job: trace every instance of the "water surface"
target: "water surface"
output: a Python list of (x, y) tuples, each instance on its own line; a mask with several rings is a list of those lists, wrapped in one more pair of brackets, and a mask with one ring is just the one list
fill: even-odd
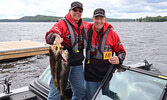
[[(167, 36), (167, 22), (142, 22), (144, 23), (136, 22), (114, 22), (110, 23), (114, 26), (114, 30), (118, 33), (127, 53), (126, 58), (124, 62), (125, 65), (134, 64), (142, 62), (146, 59), (151, 63), (153, 64), (153, 67), (160, 71), (163, 74), (167, 73), (167, 40), (166, 42)], [(0, 63), (0, 82), (1, 84), (0, 88), (0, 92), (2, 92), (3, 88), (2, 84), (4, 79), (7, 77), (8, 78), (12, 79), (12, 84), (11, 88), (13, 89), (27, 85), (31, 81), (39, 77), (40, 74), (42, 73), (49, 63), (49, 59), (47, 55), (39, 55), (37, 56), (31, 57), (17, 60), (12, 62)], [(52, 22), (18, 22), (20, 23), (13, 22), (9, 22), (11, 23), (5, 22), (7, 23), (0, 23), (0, 42), (7, 41), (29, 40), (46, 43), (45, 42), (45, 33), (55, 24)]]

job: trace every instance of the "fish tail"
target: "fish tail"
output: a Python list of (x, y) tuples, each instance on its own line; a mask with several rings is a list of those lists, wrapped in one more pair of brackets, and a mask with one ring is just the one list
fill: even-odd
[(61, 98), (61, 100), (67, 100), (67, 98), (64, 91), (65, 90), (62, 86), (58, 87), (60, 88)]
[(62, 96), (61, 94), (61, 100), (67, 100), (67, 97), (66, 96)]

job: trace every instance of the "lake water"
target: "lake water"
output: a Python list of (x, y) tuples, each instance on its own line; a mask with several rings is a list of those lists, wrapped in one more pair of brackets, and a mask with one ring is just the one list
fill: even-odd
[[(144, 23), (136, 22), (112, 22), (110, 23), (114, 26), (114, 30), (118, 33), (127, 53), (126, 58), (124, 62), (124, 65), (134, 64), (142, 62), (147, 58), (148, 62), (153, 64), (153, 67), (160, 71), (163, 74), (167, 73), (167, 57), (166, 59), (167, 53), (167, 22), (142, 22)], [(3, 81), (6, 77), (12, 79), (12, 83), (11, 88), (13, 89), (28, 85), (29, 82), (39, 77), (40, 74), (42, 73), (49, 63), (49, 59), (47, 55), (39, 55), (37, 56), (31, 57), (17, 60), (12, 62), (0, 63), (0, 94), (3, 90), (3, 86), (2, 85)], [(45, 33), (55, 24), (52, 22), (26, 22), (18, 23), (12, 22), (10, 23), (0, 23), (0, 42), (7, 41), (29, 40), (46, 43), (45, 42)]]

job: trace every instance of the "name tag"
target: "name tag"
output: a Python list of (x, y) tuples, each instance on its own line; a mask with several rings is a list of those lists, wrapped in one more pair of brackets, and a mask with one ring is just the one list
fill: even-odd
[(103, 59), (106, 60), (112, 57), (112, 51), (107, 51), (109, 52), (103, 52)]

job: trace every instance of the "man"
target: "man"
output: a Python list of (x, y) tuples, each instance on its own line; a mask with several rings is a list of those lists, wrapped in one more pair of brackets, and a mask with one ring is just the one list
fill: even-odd
[[(93, 25), (90, 27), (87, 28), (89, 29), (87, 34), (88, 36), (88, 46), (86, 52), (85, 68), (84, 71), (86, 83), (86, 100), (91, 100), (93, 97), (100, 84), (100, 83), (111, 65), (118, 65), (122, 64), (125, 57), (126, 53), (123, 46), (117, 33), (113, 31), (113, 26), (106, 22), (105, 10), (101, 8), (99, 8), (94, 11), (93, 20)], [(106, 89), (103, 89), (102, 94), (104, 91), (105, 95), (109, 95), (107, 91), (106, 93)], [(116, 54), (114, 57), (114, 53)], [(106, 87), (108, 88), (107, 85)]]
[[(48, 44), (52, 44), (54, 43), (57, 45), (61, 44), (62, 45), (64, 49), (68, 49), (69, 53), (69, 65), (70, 69), (69, 76), (69, 80), (72, 90), (73, 93), (72, 100), (81, 100), (85, 95), (84, 81), (83, 66), (82, 62), (84, 58), (83, 53), (83, 49), (86, 48), (87, 44), (86, 37), (86, 30), (85, 26), (86, 22), (83, 22), (82, 18), (81, 18), (83, 10), (83, 6), (82, 3), (76, 1), (71, 3), (71, 8), (70, 8), (68, 13), (64, 18), (60, 20), (53, 26), (49, 32), (47, 32), (45, 37)], [(60, 95), (59, 90), (58, 92), (55, 86), (54, 88), (53, 79), (54, 78), (51, 78), (50, 87), (50, 91), (48, 96), (48, 100), (60, 100)]]

